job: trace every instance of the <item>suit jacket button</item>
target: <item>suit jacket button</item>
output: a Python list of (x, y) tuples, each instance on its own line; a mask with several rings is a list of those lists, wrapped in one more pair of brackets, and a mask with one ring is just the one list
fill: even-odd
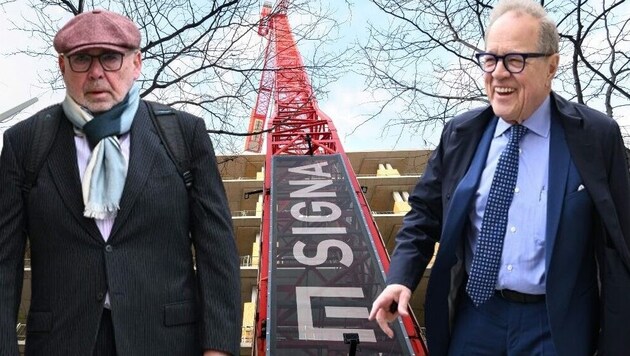
[(102, 293), (98, 293), (97, 296), (97, 301), (102, 301), (104, 297), (105, 294), (101, 292)]
[(110, 245), (106, 245), (105, 247), (105, 251), (107, 252), (111, 252), (113, 251), (113, 247)]

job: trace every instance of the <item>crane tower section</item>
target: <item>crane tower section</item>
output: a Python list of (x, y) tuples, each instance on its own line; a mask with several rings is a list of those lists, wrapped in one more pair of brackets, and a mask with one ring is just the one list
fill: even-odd
[(368, 318), (370, 305), (384, 287), (384, 275), (389, 266), (387, 253), (360, 186), (343, 149), (332, 121), (318, 106), (287, 18), (287, 1), (281, 0), (273, 9), (268, 2), (263, 7), (259, 33), (268, 39), (258, 98), (250, 120), (250, 133), (246, 143), (246, 150), (261, 152), (265, 135), (266, 149), (260, 255), (256, 330), (254, 355), (341, 355), (354, 354), (358, 343), (359, 354), (374, 355), (426, 355), (425, 349), (416, 327), (409, 317), (394, 323), (395, 337), (391, 340)]

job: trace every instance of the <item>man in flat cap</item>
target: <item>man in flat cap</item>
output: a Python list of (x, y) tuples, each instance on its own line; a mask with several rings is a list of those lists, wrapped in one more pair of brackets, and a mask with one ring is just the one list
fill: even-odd
[[(6, 131), (0, 162), (0, 355), (17, 356), (16, 323), (22, 287), (24, 250), (28, 238), (31, 253), (32, 299), (27, 321), (26, 356), (81, 355), (235, 355), (239, 353), (241, 312), (238, 259), (225, 192), (220, 179), (213, 147), (201, 119), (182, 112), (175, 112), (190, 154), (192, 185), (188, 188), (158, 135), (149, 113), (149, 105), (139, 98), (139, 87), (135, 82), (141, 73), (140, 32), (129, 18), (104, 10), (96, 10), (75, 16), (55, 36), (54, 43), (66, 89), (65, 101), (35, 115)], [(39, 143), (34, 136), (36, 121), (53, 117), (59, 122), (51, 147), (29, 190), (24, 191), (28, 153)]]

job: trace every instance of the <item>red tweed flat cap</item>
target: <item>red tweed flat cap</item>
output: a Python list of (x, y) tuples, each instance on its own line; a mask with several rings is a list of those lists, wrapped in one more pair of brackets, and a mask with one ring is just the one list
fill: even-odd
[(54, 48), (58, 53), (69, 55), (85, 49), (96, 48), (100, 48), (109, 49), (122, 52), (132, 49), (136, 49), (140, 47), (141, 36), (139, 31), (135, 24), (127, 17), (116, 13), (104, 10), (92, 10), (94, 11), (82, 13), (74, 17), (61, 28), (56, 35), (53, 41)]

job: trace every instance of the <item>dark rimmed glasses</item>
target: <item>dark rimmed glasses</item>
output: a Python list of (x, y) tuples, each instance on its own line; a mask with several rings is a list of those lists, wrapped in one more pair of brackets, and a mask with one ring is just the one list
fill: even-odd
[(504, 66), (509, 73), (516, 74), (521, 72), (525, 69), (526, 60), (529, 58), (537, 58), (550, 56), (553, 54), (541, 53), (508, 53), (501, 56), (491, 53), (486, 52), (476, 53), (475, 55), (477, 62), (482, 70), (487, 73), (492, 73), (496, 68), (498, 61), (502, 60)]
[(97, 55), (92, 55), (85, 53), (80, 53), (67, 56), (72, 71), (79, 73), (87, 72), (91, 66), (94, 58), (97, 58), (103, 69), (105, 71), (111, 72), (121, 70), (122, 65), (125, 54), (116, 52), (107, 52)]

